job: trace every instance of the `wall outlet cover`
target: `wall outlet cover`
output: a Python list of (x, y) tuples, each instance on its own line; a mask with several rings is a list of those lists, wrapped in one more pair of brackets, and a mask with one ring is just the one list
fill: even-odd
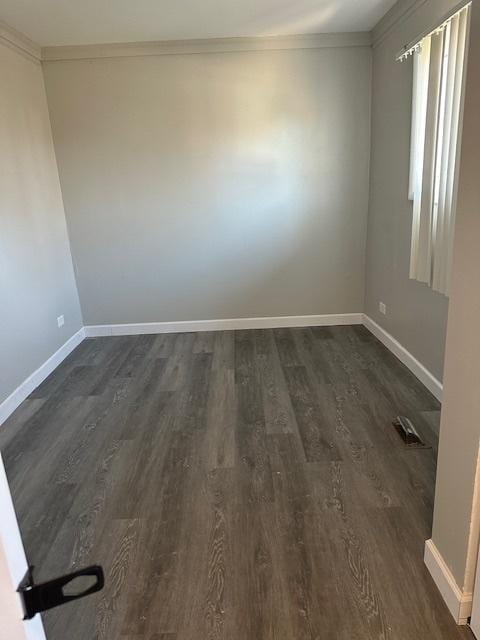
[(383, 302), (379, 302), (379, 311), (384, 315), (386, 315), (387, 311), (387, 307), (386, 306)]
[(57, 324), (59, 328), (63, 326), (65, 322), (64, 315), (62, 315), (57, 318)]

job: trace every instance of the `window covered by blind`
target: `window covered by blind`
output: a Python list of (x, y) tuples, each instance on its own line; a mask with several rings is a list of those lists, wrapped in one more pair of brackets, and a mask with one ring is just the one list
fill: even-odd
[(413, 201), (413, 214), (410, 277), (426, 284), (445, 295), (449, 292), (455, 217), (456, 191), (461, 120), (470, 4), (451, 16), (448, 20), (401, 55), (402, 60), (413, 54), (414, 65), (410, 182), (410, 197)]

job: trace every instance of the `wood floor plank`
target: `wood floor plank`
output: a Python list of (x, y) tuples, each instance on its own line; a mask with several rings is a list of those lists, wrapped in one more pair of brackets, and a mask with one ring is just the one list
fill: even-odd
[[(320, 516), (309, 485), (309, 473), (315, 465), (299, 463), (295, 456), (295, 450), (291, 448), (288, 435), (272, 435), (270, 441), (276, 452), (274, 478), (276, 513), (276, 533), (278, 541), (274, 548), (278, 555), (276, 560), (281, 568), (281, 574), (283, 578), (283, 605), (288, 617), (288, 624), (292, 631), (289, 637), (314, 638), (320, 630), (325, 637), (335, 636), (338, 631), (338, 621), (341, 605), (330, 577), (336, 570), (334, 559), (329, 550), (328, 536), (332, 534), (322, 530)], [(335, 615), (327, 616), (323, 613), (328, 609)]]
[(215, 333), (215, 342), (213, 354), (212, 369), (217, 370), (224, 371), (235, 368), (235, 331), (220, 331)]
[(235, 464), (235, 429), (236, 421), (235, 412), (231, 409), (236, 406), (236, 394), (234, 370), (229, 368), (222, 371), (213, 368), (210, 378), (209, 394), (207, 402), (206, 430), (202, 445), (204, 451), (203, 455), (206, 467), (208, 471), (221, 468), (232, 468)]
[[(43, 615), (49, 640), (350, 640), (469, 640), (471, 632), (455, 625), (423, 562), (424, 542), (431, 534), (440, 405), (392, 354), (364, 327), (353, 326), (87, 338), (8, 420), (0, 433), (0, 443), (29, 560), (36, 568), (36, 579), (47, 579), (89, 564), (103, 564), (107, 580), (103, 592)], [(430, 448), (408, 450), (390, 423), (399, 414), (413, 419)]]
[(165, 391), (173, 391), (182, 390), (188, 379), (190, 365), (193, 353), (193, 348), (195, 340), (195, 335), (190, 333), (184, 334), (176, 334), (171, 354), (167, 359), (167, 364), (165, 372), (162, 378), (161, 389)]
[(288, 389), (295, 414), (307, 462), (317, 462), (340, 459), (341, 457), (335, 438), (333, 426), (326, 421), (305, 367), (299, 366), (290, 366), (284, 368)]
[(216, 335), (215, 332), (206, 332), (200, 332), (195, 335), (195, 339), (193, 349), (194, 353), (214, 353)]
[(270, 464), (267, 446), (267, 437), (261, 388), (255, 361), (255, 336), (253, 332), (247, 331), (237, 332), (235, 347), (236, 410), (236, 421), (235, 440), (237, 448), (237, 460), (242, 469), (248, 471), (250, 494), (251, 499), (259, 502), (273, 500), (273, 488)]
[(267, 433), (287, 433), (298, 434), (298, 428), (283, 371), (272, 331), (255, 331), (256, 355), (256, 364), (259, 374), (262, 391), (265, 420)]

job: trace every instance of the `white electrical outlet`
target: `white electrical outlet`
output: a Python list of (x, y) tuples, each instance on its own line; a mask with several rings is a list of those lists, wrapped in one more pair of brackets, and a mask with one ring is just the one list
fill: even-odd
[(388, 314), (387, 313), (387, 309), (386, 305), (382, 302), (379, 302), (379, 311), (384, 315)]
[(62, 315), (57, 318), (57, 324), (59, 328), (63, 326), (65, 322), (64, 315)]

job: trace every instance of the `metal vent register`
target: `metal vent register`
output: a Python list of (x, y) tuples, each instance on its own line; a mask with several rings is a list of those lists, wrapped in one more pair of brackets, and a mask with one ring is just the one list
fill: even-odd
[(403, 416), (399, 416), (394, 420), (393, 425), (405, 444), (409, 448), (429, 448), (429, 446), (425, 444), (421, 436), (409, 418)]

